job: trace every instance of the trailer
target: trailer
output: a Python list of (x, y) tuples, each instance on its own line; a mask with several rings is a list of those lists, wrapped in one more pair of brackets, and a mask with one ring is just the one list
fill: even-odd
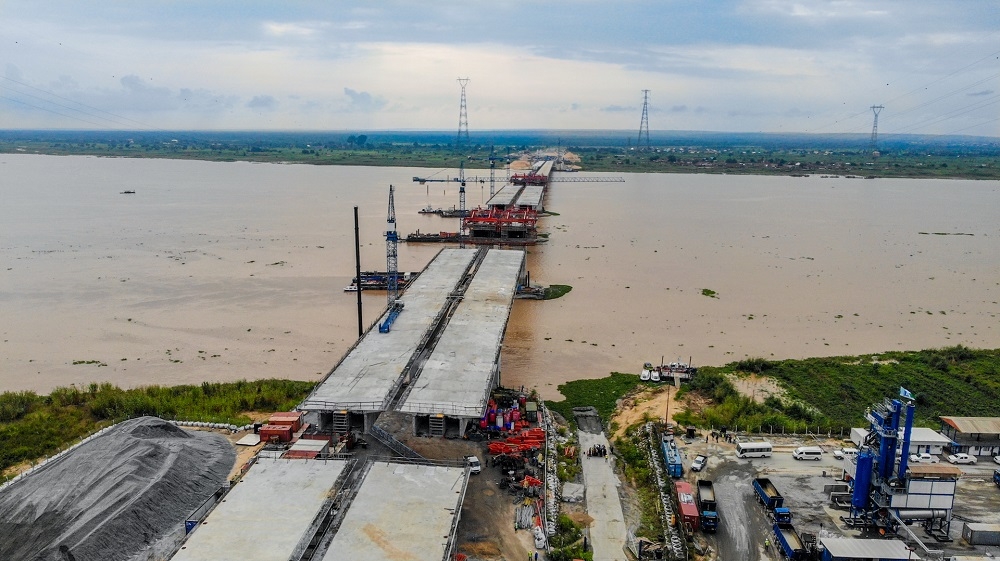
[(807, 551), (795, 529), (791, 523), (776, 523), (772, 526), (777, 546), (780, 548), (785, 557), (791, 561), (798, 561), (806, 559), (807, 555)]
[(683, 476), (683, 465), (681, 457), (676, 445), (673, 434), (665, 434), (661, 440), (661, 447), (667, 472), (670, 477), (678, 478)]
[(772, 511), (783, 506), (783, 497), (768, 478), (757, 478), (753, 480), (752, 484), (759, 500), (767, 510)]
[(701, 518), (701, 530), (708, 532), (713, 532), (717, 531), (719, 519), (713, 481), (698, 479), (696, 484), (697, 488), (697, 500)]
[(678, 506), (684, 526), (691, 532), (699, 528), (699, 514), (698, 509), (695, 503), (695, 499), (691, 485), (685, 481), (675, 481), (675, 489), (677, 494)]

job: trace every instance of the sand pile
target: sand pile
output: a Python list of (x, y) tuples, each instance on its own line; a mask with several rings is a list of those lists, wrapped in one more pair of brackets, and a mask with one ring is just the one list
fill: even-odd
[(235, 452), (223, 436), (206, 432), (188, 432), (158, 418), (144, 417), (123, 422), (104, 435), (82, 445), (71, 453), (42, 467), (36, 473), (0, 492), (0, 535), (17, 538), (0, 540), (0, 559), (100, 561), (126, 560), (184, 524), (185, 519), (223, 484), (234, 462)]

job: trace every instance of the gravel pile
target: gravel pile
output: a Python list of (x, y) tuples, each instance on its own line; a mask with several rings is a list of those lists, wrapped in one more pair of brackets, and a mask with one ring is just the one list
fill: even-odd
[(50, 561), (125, 561), (147, 548), (165, 534), (182, 527), (187, 516), (211, 496), (224, 483), (235, 460), (235, 450), (222, 435), (206, 432), (189, 432), (156, 417), (144, 417), (121, 423), (105, 434), (76, 448), (73, 452), (47, 464), (31, 475), (0, 492), (0, 537), (0, 559)]

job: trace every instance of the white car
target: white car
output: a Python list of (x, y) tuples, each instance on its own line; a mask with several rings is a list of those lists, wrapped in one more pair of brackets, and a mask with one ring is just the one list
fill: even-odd
[(466, 456), (466, 461), (468, 466), (470, 470), (470, 474), (479, 474), (481, 471), (481, 463), (478, 457), (474, 455)]
[(998, 464), (1000, 464), (1000, 456), (994, 456), (993, 459), (994, 462)]
[(928, 453), (920, 453), (918, 454), (911, 454), (909, 457), (909, 462), (914, 463), (939, 463), (939, 458)]
[(947, 456), (948, 461), (953, 464), (976, 464), (977, 461), (976, 458), (965, 453), (960, 453)]
[(695, 472), (699, 472), (704, 468), (707, 461), (707, 457), (703, 455), (698, 455), (693, 462), (690, 469)]

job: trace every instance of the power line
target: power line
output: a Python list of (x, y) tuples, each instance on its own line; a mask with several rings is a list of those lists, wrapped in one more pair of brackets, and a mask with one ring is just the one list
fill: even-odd
[[(64, 97), (54, 93), (8, 77), (4, 76), (2, 78), (9, 81), (34, 90), (42, 92), (53, 97), (74, 103), (100, 113), (103, 113), (122, 120), (131, 122), (150, 129), (157, 129), (157, 127), (100, 109), (69, 98)], [(26, 93), (11, 89), (22, 95), (27, 95), (31, 97), (37, 97)], [(87, 113), (78, 109), (62, 106), (85, 114)], [(60, 105), (48, 100), (42, 100), (47, 103), (51, 103), (55, 105)], [(96, 115), (90, 115), (95, 117), (107, 119)]]
[(81, 121), (100, 127), (105, 126), (104, 124), (89, 121), (73, 115), (69, 115), (47, 108), (34, 105), (21, 100), (0, 95), (0, 99), (4, 99), (25, 105), (37, 109), (55, 114), (64, 117)]

